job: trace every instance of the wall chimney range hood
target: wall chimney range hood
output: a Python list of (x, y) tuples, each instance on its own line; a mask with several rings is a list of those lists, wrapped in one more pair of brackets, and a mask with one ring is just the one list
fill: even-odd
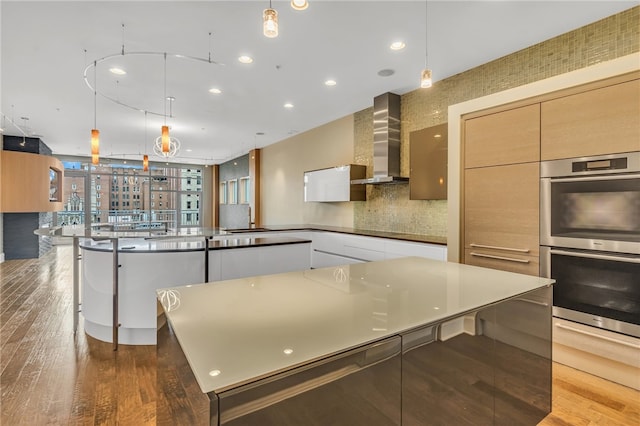
[(400, 95), (388, 92), (374, 98), (373, 127), (374, 138), (373, 139), (373, 178), (351, 180), (351, 184), (389, 184), (408, 183), (409, 178), (400, 176), (400, 125), (401, 121), (400, 112)]

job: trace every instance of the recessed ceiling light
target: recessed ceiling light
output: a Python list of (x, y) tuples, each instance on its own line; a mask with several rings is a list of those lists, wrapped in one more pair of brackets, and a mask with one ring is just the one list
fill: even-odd
[(192, 149), (186, 149), (186, 152), (192, 152)]
[(167, 96), (166, 99), (167, 100), (172, 102), (176, 100), (176, 98), (172, 96)]
[(289, 109), (294, 107), (295, 106), (291, 103), (285, 103), (284, 106), (285, 108), (289, 108)]
[(218, 88), (212, 88), (208, 90), (210, 91), (208, 92), (215, 94), (219, 94), (223, 92)]
[(383, 69), (379, 71), (378, 72), (377, 74), (382, 77), (387, 77), (392, 75), (396, 72), (394, 70), (390, 69)]
[(327, 86), (334, 86), (338, 83), (334, 80), (330, 79), (328, 80), (326, 80), (324, 84)]
[(117, 75), (124, 75), (127, 73), (124, 70), (116, 67), (114, 67), (109, 69), (110, 72)]
[(406, 44), (402, 41), (395, 41), (390, 45), (390, 49), (393, 50), (401, 50), (405, 48), (406, 46)]
[(253, 58), (250, 58), (252, 57), (245, 55), (243, 55), (238, 58), (239, 63), (240, 62), (246, 64), (252, 63), (253, 62)]

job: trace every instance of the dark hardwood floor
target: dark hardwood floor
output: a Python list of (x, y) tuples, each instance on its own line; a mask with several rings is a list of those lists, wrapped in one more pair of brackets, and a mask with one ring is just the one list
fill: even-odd
[[(70, 246), (57, 246), (41, 259), (13, 260), (0, 264), (0, 411), (0, 425), (154, 425), (156, 413), (156, 357), (155, 346), (133, 346), (121, 345), (115, 353), (110, 345), (84, 335), (81, 321), (78, 333), (74, 336), (72, 329), (72, 251)], [(545, 426), (568, 425), (621, 425), (640, 426), (640, 392), (558, 364), (553, 365), (553, 412), (538, 424)]]

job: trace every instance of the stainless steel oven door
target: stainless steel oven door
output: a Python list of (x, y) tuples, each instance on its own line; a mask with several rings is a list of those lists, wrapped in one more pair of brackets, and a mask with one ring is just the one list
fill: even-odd
[(549, 177), (541, 178), (540, 195), (540, 245), (624, 253), (640, 254), (640, 173), (555, 178)]
[(541, 276), (556, 279), (553, 289), (553, 316), (633, 336), (640, 337), (640, 256), (628, 254), (614, 254), (560, 248), (540, 247)]

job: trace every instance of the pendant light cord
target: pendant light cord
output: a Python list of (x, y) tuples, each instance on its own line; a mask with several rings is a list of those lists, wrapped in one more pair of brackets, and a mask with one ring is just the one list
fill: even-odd
[(97, 77), (97, 61), (94, 61), (94, 129), (97, 129)]
[(121, 53), (124, 57), (125, 53), (125, 36), (124, 34), (125, 30), (125, 26), (123, 22), (122, 27), (122, 46)]
[(166, 67), (167, 55), (165, 51), (164, 56), (164, 98), (163, 102), (164, 106), (164, 123), (166, 127)]
[(144, 111), (145, 115), (145, 134), (144, 138), (145, 150), (145, 154), (147, 151), (147, 115), (147, 110)]
[(425, 0), (425, 68), (428, 68), (428, 0)]
[(210, 64), (211, 62), (211, 37), (212, 33), (210, 31), (209, 33), (209, 45), (208, 60)]

